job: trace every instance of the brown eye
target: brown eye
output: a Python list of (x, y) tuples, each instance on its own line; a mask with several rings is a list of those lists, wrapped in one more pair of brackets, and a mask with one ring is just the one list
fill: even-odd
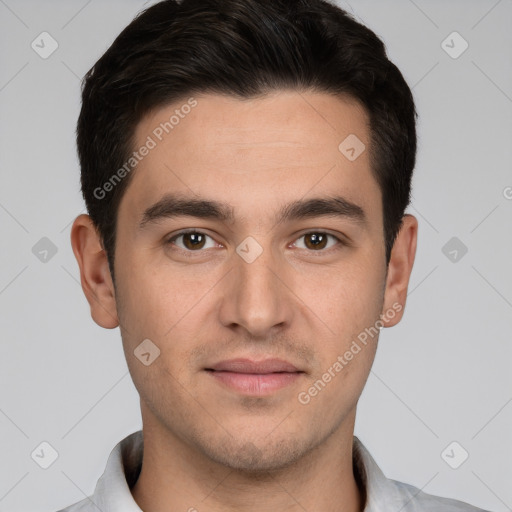
[(308, 249), (316, 250), (325, 248), (327, 241), (327, 235), (323, 233), (311, 233), (304, 236), (305, 240), (305, 244)]
[[(305, 234), (298, 238), (294, 244), (296, 247), (306, 249), (313, 252), (325, 252), (332, 247), (336, 245), (342, 246), (343, 242), (337, 237), (331, 234), (324, 232), (310, 232)], [(333, 243), (329, 243), (329, 239), (333, 240)], [(297, 243), (302, 240), (305, 241), (301, 243)], [(327, 248), (326, 251), (323, 250)]]
[(198, 233), (187, 233), (182, 235), (184, 244), (188, 249), (200, 249), (204, 247), (205, 241), (205, 235)]
[[(207, 240), (212, 238), (204, 233), (193, 231), (189, 232), (184, 232), (176, 235), (168, 240), (167, 244), (174, 245), (180, 248), (188, 251), (192, 251), (196, 252), (202, 249), (206, 248)], [(210, 243), (210, 247), (214, 247), (214, 243)], [(181, 244), (176, 242), (181, 239)]]

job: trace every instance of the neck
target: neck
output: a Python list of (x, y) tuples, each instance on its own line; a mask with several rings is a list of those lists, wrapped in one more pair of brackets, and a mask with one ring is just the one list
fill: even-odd
[(359, 489), (353, 469), (352, 456), (353, 430), (356, 411), (348, 421), (334, 432), (320, 445), (309, 452), (291, 466), (263, 473), (246, 473), (218, 464), (191, 446), (184, 443), (156, 422), (144, 422), (144, 444), (142, 468), (138, 479), (131, 491), (140, 508), (146, 512), (170, 512), (174, 510), (193, 512), (227, 512), (236, 511), (248, 512), (270, 510), (292, 512), (308, 510), (321, 510), (327, 512), (361, 512), (364, 507), (364, 490)]

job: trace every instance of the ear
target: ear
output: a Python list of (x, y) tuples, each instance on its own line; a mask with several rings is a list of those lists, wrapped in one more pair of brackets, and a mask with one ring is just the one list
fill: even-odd
[[(410, 275), (412, 270), (416, 252), (418, 223), (416, 218), (411, 214), (404, 215), (401, 227), (393, 246), (387, 273), (385, 293), (381, 318), (384, 327), (390, 327), (396, 325), (402, 318), (405, 306)], [(392, 318), (390, 313), (392, 310), (395, 313)]]
[(100, 237), (89, 215), (82, 214), (75, 219), (71, 231), (71, 245), (79, 266), (82, 289), (89, 303), (93, 320), (102, 327), (110, 329), (119, 326), (115, 297), (115, 291), (108, 264), (106, 253), (102, 246)]

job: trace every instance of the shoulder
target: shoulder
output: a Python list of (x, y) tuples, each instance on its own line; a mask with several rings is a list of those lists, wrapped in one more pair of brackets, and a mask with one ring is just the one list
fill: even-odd
[(387, 478), (362, 442), (354, 435), (353, 453), (355, 474), (359, 481), (366, 491), (366, 503), (365, 512), (387, 512), (392, 510), (398, 512), (490, 512), (458, 500), (428, 494), (410, 484)]
[(489, 512), (462, 501), (433, 495), (426, 493), (415, 487), (406, 483), (393, 480), (388, 481), (393, 484), (403, 501), (403, 507), (402, 512)]

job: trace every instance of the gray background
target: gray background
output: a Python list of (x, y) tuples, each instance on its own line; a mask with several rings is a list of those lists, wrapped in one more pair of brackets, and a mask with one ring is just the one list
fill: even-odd
[[(494, 511), (512, 510), (512, 272), (511, 267), (512, 237), (512, 0), (448, 1), (392, 0), (339, 2), (384, 39), (391, 59), (398, 65), (413, 90), (419, 113), (419, 149), (411, 209), (420, 221), (418, 250), (404, 319), (398, 326), (382, 331), (377, 358), (360, 403), (356, 431), (388, 477), (408, 482), (427, 492), (457, 498)], [(2, 239), (0, 274), (0, 327), (2, 344), (0, 402), (1, 455), (0, 478), (0, 511), (54, 511), (91, 494), (115, 443), (141, 426), (138, 397), (127, 370), (118, 330), (106, 331), (93, 324), (79, 282), (79, 271), (69, 244), (70, 222), (83, 210), (74, 135), (79, 108), (80, 79), (145, 3), (139, 0), (105, 1), (94, 0), (48, 1), (0, 0), (0, 173), (0, 223)], [(40, 468), (30, 455), (45, 440), (58, 451), (58, 459), (47, 469)], [(470, 454), (458, 469), (451, 469), (440, 454), (454, 440)], [(60, 46), (45, 60), (30, 47), (42, 31), (48, 31)], [(447, 54), (441, 43), (456, 30), (470, 45), (457, 59)], [(43, 255), (44, 244), (31, 251), (43, 236), (51, 240), (58, 252)], [(452, 53), (462, 48), (461, 39), (447, 39)], [(456, 447), (450, 459), (456, 462), (462, 450)], [(442, 249), (452, 237), (456, 245)], [(462, 257), (461, 243), (469, 250)]]

